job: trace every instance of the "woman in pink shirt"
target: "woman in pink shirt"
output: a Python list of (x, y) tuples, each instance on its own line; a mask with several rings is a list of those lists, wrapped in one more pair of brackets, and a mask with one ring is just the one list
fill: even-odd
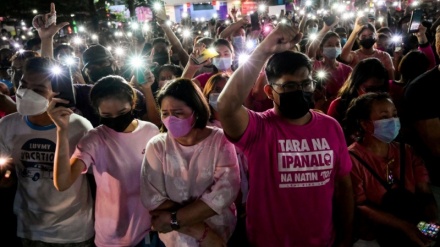
[[(315, 109), (319, 109), (323, 112), (327, 112), (330, 102), (336, 98), (339, 90), (347, 79), (352, 71), (351, 67), (348, 66), (337, 61), (336, 58), (340, 55), (342, 50), (341, 45), (341, 40), (338, 34), (330, 31), (338, 22), (337, 19), (329, 27), (325, 24), (314, 40), (310, 44), (307, 48), (307, 55), (313, 60), (313, 71), (316, 78), (323, 84), (318, 86), (314, 93)], [(317, 59), (317, 54), (322, 55), (322, 60)]]
[(210, 112), (208, 104), (201, 91), (195, 83), (188, 79), (178, 79), (167, 84), (162, 88), (157, 97), (165, 132), (151, 139), (147, 145), (144, 163), (142, 169), (142, 181), (141, 190), (142, 200), (146, 208), (151, 211), (153, 228), (158, 231), (161, 239), (167, 247), (224, 246), (234, 230), (236, 221), (234, 201), (240, 188), (240, 179), (239, 170), (235, 148), (225, 137), (221, 129), (214, 127), (207, 127)]
[[(356, 136), (357, 141), (349, 147), (353, 166), (351, 174), (356, 205), (359, 213), (357, 235), (359, 241), (353, 246), (378, 246), (377, 241), (382, 246), (427, 246), (428, 238), (422, 235), (417, 228), (418, 221), (437, 222), (437, 207), (429, 185), (428, 173), (422, 160), (416, 156), (412, 148), (407, 145), (397, 143), (393, 141), (399, 133), (400, 123), (395, 106), (387, 93), (368, 93), (354, 100), (347, 112), (345, 131)], [(399, 193), (400, 197), (395, 196), (399, 190), (406, 193)]]
[(151, 138), (159, 133), (158, 127), (150, 123), (133, 118), (133, 111), (136, 100), (136, 94), (134, 90), (121, 76), (108, 76), (101, 79), (95, 84), (90, 93), (91, 101), (101, 117), (101, 125), (90, 131), (80, 140), (72, 157), (68, 156), (69, 145), (67, 139), (69, 129), (68, 122), (69, 116), (73, 113), (71, 109), (63, 107), (55, 107), (55, 103), (68, 103), (64, 100), (54, 98), (48, 109), (50, 116), (55, 123), (58, 131), (54, 165), (54, 185), (60, 192), (68, 189), (81, 175), (86, 173), (89, 168), (93, 170), (93, 174), (97, 185), (95, 208), (95, 245), (100, 246), (127, 246), (146, 247), (144, 239), (149, 237), (151, 226), (151, 217), (148, 211), (142, 204), (140, 196), (140, 173), (146, 145)]

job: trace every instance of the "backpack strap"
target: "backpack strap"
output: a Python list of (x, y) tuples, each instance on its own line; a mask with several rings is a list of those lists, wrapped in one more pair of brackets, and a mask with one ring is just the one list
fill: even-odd
[(406, 162), (405, 164), (406, 156), (406, 151), (405, 144), (406, 143), (402, 142), (400, 144), (400, 177), (399, 179), (400, 185), (404, 190), (405, 186), (405, 176)]
[(362, 159), (355, 153), (353, 151), (349, 151), (350, 155), (352, 156), (360, 162), (373, 176), (387, 191), (391, 189), (391, 186), (378, 175), (374, 169), (370, 166)]

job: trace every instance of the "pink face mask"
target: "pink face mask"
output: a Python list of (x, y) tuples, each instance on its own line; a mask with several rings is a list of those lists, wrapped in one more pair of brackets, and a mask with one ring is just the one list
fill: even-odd
[(193, 126), (194, 112), (191, 116), (185, 119), (181, 119), (173, 116), (169, 116), (163, 119), (162, 121), (165, 126), (171, 135), (175, 138), (179, 138), (188, 134), (191, 130)]

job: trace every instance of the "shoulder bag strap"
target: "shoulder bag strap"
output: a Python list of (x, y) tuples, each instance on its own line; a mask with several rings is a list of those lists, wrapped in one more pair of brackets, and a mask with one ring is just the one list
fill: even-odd
[(391, 189), (391, 188), (388, 183), (381, 178), (373, 169), (371, 166), (370, 166), (362, 159), (356, 154), (352, 151), (349, 151), (350, 155), (357, 159), (373, 176), (387, 191)]

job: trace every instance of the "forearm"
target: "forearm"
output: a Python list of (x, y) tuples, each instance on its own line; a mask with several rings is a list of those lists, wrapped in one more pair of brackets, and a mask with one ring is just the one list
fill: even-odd
[(303, 17), (300, 22), (299, 25), (300, 32), (304, 33), (306, 23), (308, 19), (307, 16), (307, 14), (304, 14)]
[(319, 48), (320, 44), (322, 41), (322, 39), (324, 36), (330, 29), (328, 26), (324, 26), (320, 31), (317, 36), (312, 42), (308, 44), (306, 48), (307, 53), (308, 57), (312, 59), (316, 57), (316, 52)]
[(226, 28), (220, 33), (219, 38), (226, 39), (228, 39), (234, 32), (238, 30), (241, 26), (242, 25), (240, 21), (238, 22), (236, 22), (230, 25)]
[(400, 219), (393, 215), (375, 207), (367, 205), (361, 205), (357, 207), (360, 211), (361, 215), (372, 221), (377, 224), (384, 226), (387, 226), (396, 229), (401, 229), (401, 227), (408, 223), (405, 221)]
[(187, 64), (189, 56), (183, 47), (182, 43), (180, 41), (175, 34), (168, 25), (164, 24), (161, 25), (161, 26), (165, 33), (165, 34), (170, 42), (175, 51), (178, 53), (181, 64)]
[(354, 208), (353, 191), (350, 177), (349, 175), (337, 182), (335, 189), (335, 195), (334, 199), (335, 205), (335, 215), (336, 237), (336, 241), (339, 246), (350, 246), (352, 239), (352, 233), (354, 213)]
[(190, 79), (190, 80), (194, 78), (195, 75), (199, 68), (197, 67), (191, 66), (190, 62), (188, 61), (187, 65), (185, 67), (181, 77), (186, 79)]
[(345, 62), (350, 63), (351, 61), (350, 53), (351, 53), (354, 43), (356, 39), (356, 33), (353, 31), (350, 35), (346, 43), (342, 49), (341, 55), (341, 59)]
[(74, 180), (72, 179), (72, 175), (70, 162), (69, 151), (68, 130), (57, 130), (57, 141), (55, 153), (54, 164), (54, 184), (57, 190), (62, 191), (66, 190), (73, 184)]
[(158, 126), (160, 126), (161, 122), (160, 114), (159, 113), (156, 103), (151, 87), (143, 87), (142, 89), (142, 93), (144, 94), (146, 101), (147, 117), (150, 122)]
[(41, 41), (41, 57), (55, 58), (53, 56), (53, 41), (52, 37), (50, 38), (42, 38)]
[(177, 219), (181, 227), (193, 226), (194, 225), (200, 223), (202, 223), (207, 219), (217, 214), (216, 213), (216, 212), (209, 207), (206, 203), (200, 200), (196, 200), (196, 201), (184, 207), (180, 208), (177, 212)]

